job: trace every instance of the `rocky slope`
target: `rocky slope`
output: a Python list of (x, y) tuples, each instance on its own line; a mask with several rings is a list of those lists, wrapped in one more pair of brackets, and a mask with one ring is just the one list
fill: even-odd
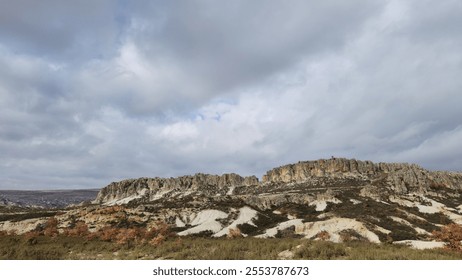
[[(166, 223), (180, 235), (197, 234), (218, 237), (238, 232), (242, 235), (268, 238), (290, 236), (328, 239), (338, 241), (356, 239), (374, 242), (402, 242), (427, 247), (432, 245), (431, 232), (445, 224), (456, 223), (462, 224), (462, 173), (428, 171), (414, 164), (388, 163), (376, 163), (351, 159), (333, 159), (306, 161), (274, 168), (266, 173), (260, 182), (255, 176), (243, 177), (236, 174), (213, 175), (199, 174), (174, 178), (141, 178), (112, 183), (99, 191), (93, 205), (69, 210), (58, 217), (62, 228), (68, 227), (70, 221), (82, 220), (94, 231), (109, 225), (123, 227), (132, 226), (155, 227), (159, 220)], [(9, 223), (8, 228), (14, 228), (15, 224)]]

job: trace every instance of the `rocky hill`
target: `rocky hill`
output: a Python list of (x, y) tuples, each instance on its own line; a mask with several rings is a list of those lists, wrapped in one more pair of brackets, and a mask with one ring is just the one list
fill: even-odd
[(143, 178), (126, 180), (119, 182), (114, 182), (102, 189), (98, 194), (95, 203), (109, 204), (123, 204), (133, 201), (141, 201), (145, 202), (181, 198), (189, 196), (205, 196), (210, 198), (227, 196), (240, 198), (250, 196), (264, 197), (268, 193), (279, 193), (286, 196), (294, 192), (306, 194), (326, 190), (347, 190), (353, 188), (362, 188), (362, 194), (374, 192), (374, 196), (399, 195), (423, 195), (427, 194), (442, 196), (458, 193), (462, 188), (462, 173), (428, 171), (415, 164), (399, 163), (381, 163), (375, 164), (369, 161), (362, 161), (351, 159), (333, 158), (328, 160), (306, 161), (274, 168), (266, 173), (261, 182), (255, 176), (247, 177), (242, 177), (236, 174), (213, 175), (203, 174), (173, 178)]
[[(407, 242), (421, 247), (442, 246), (431, 239), (431, 232), (448, 223), (462, 223), (462, 173), (452, 172), (428, 171), (414, 164), (398, 163), (378, 163), (340, 158), (300, 162), (275, 168), (267, 172), (260, 182), (255, 176), (243, 177), (236, 174), (213, 175), (203, 174), (173, 178), (147, 178), (131, 179), (112, 183), (100, 190), (92, 205), (68, 210), (58, 217), (61, 227), (67, 227), (71, 219), (83, 221), (94, 231), (106, 226), (133, 226), (150, 228), (160, 221), (167, 223), (179, 235), (197, 234), (218, 237), (237, 232), (242, 235), (266, 238), (292, 236), (329, 239), (335, 241), (358, 239), (373, 242)], [(0, 228), (15, 228), (15, 223), (0, 224)]]

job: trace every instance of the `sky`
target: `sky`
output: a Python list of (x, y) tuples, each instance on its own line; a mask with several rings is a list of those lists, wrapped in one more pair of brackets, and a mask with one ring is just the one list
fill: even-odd
[(432, 170), (462, 171), (462, 31), (462, 2), (457, 0), (437, 1), (422, 0), (346, 1), (231, 1), (118, 1), (0, 0), (0, 189), (48, 189), (101, 188), (113, 181), (141, 177), (171, 177), (199, 173), (220, 174), (232, 172), (260, 177), (269, 169), (286, 164), (335, 156), (380, 162), (411, 162)]

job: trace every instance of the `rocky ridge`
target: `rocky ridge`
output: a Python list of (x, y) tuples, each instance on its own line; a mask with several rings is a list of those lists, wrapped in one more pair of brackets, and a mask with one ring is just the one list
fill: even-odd
[(133, 200), (140, 199), (144, 199), (150, 201), (177, 196), (183, 196), (194, 193), (207, 196), (226, 195), (232, 188), (246, 186), (254, 186), (258, 184), (258, 180), (255, 176), (247, 177), (242, 177), (234, 173), (221, 175), (222, 176), (197, 173), (192, 176), (183, 176), (175, 178), (144, 178), (124, 180), (120, 182), (114, 182), (102, 189), (98, 194), (94, 203), (113, 203), (117, 204), (126, 203)]
[(438, 189), (452, 191), (462, 191), (462, 173), (452, 172), (428, 171), (417, 165), (404, 163), (380, 163), (376, 164), (370, 161), (361, 161), (353, 159), (333, 158), (327, 160), (305, 161), (274, 168), (264, 175), (261, 182), (255, 176), (245, 177), (235, 174), (214, 175), (202, 174), (172, 178), (143, 178), (126, 180), (119, 182), (114, 182), (102, 189), (98, 194), (95, 203), (118, 204), (123, 204), (133, 200), (153, 201), (166, 198), (181, 197), (193, 194), (212, 197), (229, 195), (264, 194), (268, 192), (272, 192), (277, 189), (289, 191), (295, 189), (294, 185), (307, 190), (319, 188), (327, 188), (334, 189), (342, 184), (346, 187), (363, 186), (373, 186), (380, 187), (380, 193), (388, 192), (396, 195), (413, 194), (424, 194)]

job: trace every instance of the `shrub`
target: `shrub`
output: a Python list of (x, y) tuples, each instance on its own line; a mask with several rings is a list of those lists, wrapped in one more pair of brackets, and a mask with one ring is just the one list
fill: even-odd
[(43, 234), (46, 236), (51, 237), (55, 237), (59, 234), (58, 230), (57, 225), (58, 227), (58, 221), (56, 218), (52, 217), (51, 217), (47, 220), (46, 225)]
[(118, 232), (119, 232), (117, 228), (109, 227), (105, 227), (101, 229), (100, 229), (97, 235), (98, 238), (103, 241), (116, 241)]
[[(147, 231), (145, 228), (138, 227), (124, 228), (120, 228), (108, 226), (102, 228), (96, 232), (86, 234), (87, 240), (93, 240), (98, 239), (104, 241), (114, 242), (120, 245), (127, 245), (129, 248), (137, 244), (144, 244), (148, 243), (152, 245), (158, 245), (168, 238), (168, 237), (173, 236), (167, 224), (163, 223), (157, 223), (156, 226)], [(88, 229), (82, 225), (82, 232), (88, 232)], [(71, 230), (66, 231), (71, 233)], [(84, 234), (79, 236), (85, 236)]]
[(315, 236), (319, 239), (323, 241), (326, 241), (330, 239), (330, 234), (326, 231), (324, 230), (320, 232)]
[(149, 243), (150, 245), (157, 246), (164, 242), (166, 238), (164, 235), (160, 234), (150, 240)]
[(85, 222), (81, 221), (77, 221), (79, 222), (76, 222), (73, 228), (67, 229), (64, 230), (64, 235), (74, 237), (84, 237), (89, 235), (90, 233), (88, 227)]
[(435, 239), (442, 241), (446, 243), (445, 247), (451, 250), (462, 251), (462, 243), (461, 245), (462, 237), (462, 226), (457, 224), (452, 223), (442, 227), (439, 231), (433, 231), (432, 234)]
[(157, 221), (155, 225), (152, 228), (145, 232), (145, 239), (151, 240), (156, 237), (160, 235), (164, 236), (165, 237), (173, 236), (174, 234), (175, 233), (171, 232), (170, 227), (166, 223), (161, 221)]
[(23, 235), (25, 240), (28, 245), (33, 245), (37, 244), (37, 237), (41, 235), (41, 233), (37, 231), (31, 231), (29, 232), (28, 232)]
[(119, 229), (117, 234), (115, 237), (116, 240), (115, 240), (117, 244), (124, 245), (128, 245), (129, 248), (134, 242), (135, 242), (137, 238), (136, 229), (127, 229), (121, 228), (123, 229)]

